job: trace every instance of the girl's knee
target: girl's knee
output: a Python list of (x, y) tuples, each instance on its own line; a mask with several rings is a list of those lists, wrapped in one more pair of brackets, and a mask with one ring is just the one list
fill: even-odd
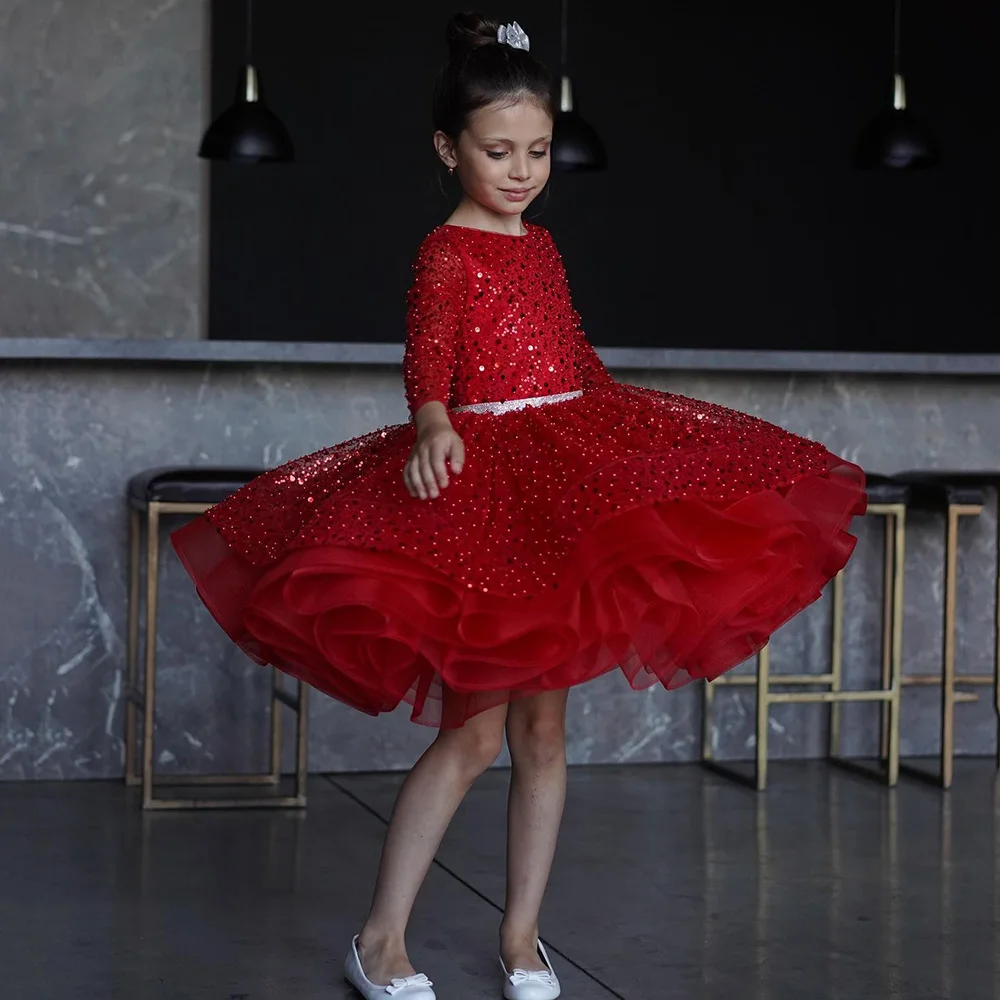
[(513, 716), (508, 720), (507, 735), (512, 760), (517, 765), (544, 767), (565, 758), (565, 718), (562, 712), (524, 712)]
[(474, 717), (459, 729), (444, 731), (438, 736), (438, 741), (452, 752), (462, 768), (472, 777), (478, 776), (495, 762), (503, 749), (504, 721), (502, 717), (497, 719)]

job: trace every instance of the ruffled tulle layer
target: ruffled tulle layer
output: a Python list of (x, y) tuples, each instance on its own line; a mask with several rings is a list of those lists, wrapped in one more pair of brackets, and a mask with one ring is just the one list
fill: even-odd
[[(676, 478), (661, 481), (661, 500), (647, 482), (631, 505), (608, 489), (593, 499), (594, 484), (611, 475), (615, 461), (655, 464), (661, 453), (627, 451), (567, 473), (588, 447), (587, 437), (566, 449), (558, 491), (541, 510), (537, 494), (522, 493), (524, 522), (541, 519), (562, 547), (531, 590), (478, 585), (433, 558), (430, 549), (360, 532), (358, 524), (368, 524), (365, 504), (350, 504), (386, 471), (395, 479), (412, 441), (412, 428), (382, 430), (376, 452), (351, 442), (307, 459), (294, 476), (279, 470), (211, 517), (198, 518), (174, 534), (175, 547), (209, 609), (231, 638), (259, 663), (272, 663), (333, 697), (374, 716), (409, 702), (414, 722), (457, 727), (475, 714), (513, 698), (579, 684), (618, 668), (636, 690), (660, 683), (671, 689), (698, 678), (712, 679), (754, 654), (780, 625), (818, 598), (824, 585), (846, 564), (854, 545), (848, 523), (865, 508), (862, 470), (814, 445), (759, 422), (740, 424), (741, 455), (728, 454), (727, 467), (752, 470), (775, 461), (775, 449), (755, 453), (777, 434), (792, 458), (784, 466), (786, 481), (746, 486), (723, 498), (693, 481), (679, 495)], [(538, 411), (518, 415), (520, 462), (538, 469), (559, 460), (544, 429), (555, 416)], [(479, 496), (478, 520), (513, 509), (502, 471), (485, 462), (482, 474), (505, 496), (504, 504), (487, 502), (484, 481), (462, 482), (470, 496)], [(289, 526), (286, 513), (304, 482), (313, 514), (333, 503), (354, 542), (338, 536), (329, 514)], [(419, 518), (443, 516), (433, 505), (403, 496), (379, 497), (381, 509), (411, 512), (408, 529), (434, 533)], [(479, 415), (456, 423), (470, 451), (512, 416)], [(256, 510), (256, 527), (241, 545), (237, 528), (241, 502)], [(687, 400), (690, 419), (726, 422), (722, 410)], [(266, 513), (284, 493), (283, 537)], [(320, 461), (336, 485), (323, 494), (321, 477), (302, 473)], [(677, 405), (680, 398), (652, 392), (641, 406)], [(627, 419), (606, 432), (605, 454), (626, 431)], [(509, 548), (488, 554), (495, 561), (506, 550), (527, 558), (512, 536)], [(582, 486), (587, 508), (566, 506)], [(490, 524), (491, 537), (509, 530), (507, 522)]]

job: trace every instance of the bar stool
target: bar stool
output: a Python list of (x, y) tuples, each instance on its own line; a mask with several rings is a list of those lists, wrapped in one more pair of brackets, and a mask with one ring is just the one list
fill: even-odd
[[(899, 764), (900, 696), (902, 670), (902, 627), (906, 513), (911, 487), (893, 478), (869, 473), (866, 480), (868, 500), (866, 514), (885, 518), (882, 619), (881, 688), (873, 690), (844, 690), (842, 684), (844, 595), (843, 572), (832, 580), (831, 639), (830, 671), (822, 674), (771, 674), (769, 645), (765, 645), (757, 654), (755, 674), (727, 674), (703, 686), (702, 762), (712, 770), (761, 791), (767, 786), (769, 717), (771, 704), (822, 703), (830, 705), (830, 723), (828, 760), (868, 776), (883, 778), (890, 787), (898, 782)], [(752, 687), (756, 688), (755, 757), (752, 776), (715, 761), (712, 743), (712, 710), (716, 687)], [(848, 702), (876, 702), (882, 704), (881, 723), (885, 770), (883, 776), (841, 756), (841, 705)]]
[[(994, 708), (1000, 719), (1000, 683), (997, 672), (1000, 668), (1000, 629), (994, 656), (994, 674), (958, 674), (956, 670), (955, 639), (957, 619), (957, 551), (959, 526), (962, 518), (979, 516), (985, 507), (987, 490), (1000, 485), (1000, 474), (935, 471), (908, 471), (897, 477), (911, 486), (911, 509), (945, 515), (945, 534), (942, 662), (940, 674), (922, 675), (903, 674), (902, 686), (940, 686), (942, 727), (939, 752), (940, 770), (935, 774), (907, 764), (903, 765), (905, 773), (948, 789), (952, 785), (954, 766), (955, 722), (955, 704), (979, 701), (979, 695), (974, 692), (957, 690), (959, 685), (969, 687), (994, 686)], [(994, 614), (1000, 613), (1000, 546), (998, 546), (998, 575)]]
[[(194, 515), (202, 513), (262, 473), (262, 469), (190, 467), (149, 469), (129, 479), (126, 496), (130, 509), (129, 580), (125, 742), (125, 784), (142, 787), (142, 808), (146, 810), (306, 806), (308, 702), (308, 686), (299, 682), (296, 696), (284, 689), (282, 672), (272, 667), (270, 718), (270, 770), (261, 774), (199, 775), (165, 779), (154, 775), (155, 700), (156, 696), (156, 638), (159, 571), (159, 528), (162, 515)], [(155, 785), (202, 786), (279, 785), (281, 780), (282, 722), (280, 709), (283, 704), (297, 714), (294, 794), (243, 795), (232, 797), (154, 796)], [(138, 686), (138, 659), (140, 603), (140, 565), (145, 548), (146, 627), (145, 632), (145, 674), (142, 690)], [(143, 712), (142, 760), (138, 767), (137, 712)]]

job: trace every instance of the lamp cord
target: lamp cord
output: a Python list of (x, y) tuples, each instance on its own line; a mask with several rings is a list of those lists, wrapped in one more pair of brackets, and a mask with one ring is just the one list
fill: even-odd
[(561, 59), (563, 76), (568, 74), (568, 10), (569, 0), (562, 0), (561, 7)]
[(901, 75), (901, 14), (902, 0), (895, 0), (894, 23), (894, 40), (893, 71), (895, 75)]

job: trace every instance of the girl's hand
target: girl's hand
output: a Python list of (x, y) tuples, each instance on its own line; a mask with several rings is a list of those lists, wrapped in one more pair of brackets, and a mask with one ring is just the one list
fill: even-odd
[(440, 413), (426, 414), (431, 419), (421, 420), (423, 409), (418, 416), (417, 424), (418, 428), (416, 444), (407, 461), (403, 473), (404, 483), (410, 495), (421, 499), (438, 498), (440, 491), (449, 485), (448, 466), (455, 475), (460, 474), (464, 465), (465, 455), (464, 443), (452, 426), (442, 405)]

